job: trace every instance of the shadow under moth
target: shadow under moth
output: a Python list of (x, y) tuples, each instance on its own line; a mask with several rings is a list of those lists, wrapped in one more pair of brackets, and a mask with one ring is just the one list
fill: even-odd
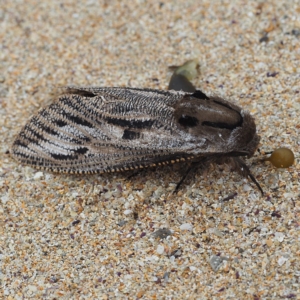
[[(15, 139), (12, 148), (12, 155), (21, 162), (34, 167), (46, 169), (54, 172), (73, 173), (99, 173), (123, 171), (183, 162), (188, 166), (186, 174), (200, 164), (214, 162), (231, 164), (235, 170), (244, 176), (249, 176), (262, 193), (260, 186), (241, 157), (246, 156), (250, 157), (254, 154), (260, 139), (256, 132), (256, 126), (253, 118), (249, 113), (238, 106), (219, 97), (209, 97), (199, 90), (194, 92), (168, 91), (128, 88), (66, 87), (53, 103), (40, 111), (30, 119)], [(181, 184), (186, 175), (177, 186)]]

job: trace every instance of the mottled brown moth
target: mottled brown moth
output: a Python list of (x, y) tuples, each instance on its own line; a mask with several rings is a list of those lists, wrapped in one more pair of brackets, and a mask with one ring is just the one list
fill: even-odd
[(75, 87), (66, 87), (55, 101), (32, 117), (17, 136), (12, 147), (12, 153), (15, 158), (24, 164), (56, 172), (73, 173), (99, 173), (124, 171), (157, 166), (179, 162), (189, 162), (190, 169), (197, 164), (206, 162), (231, 163), (235, 169), (245, 176), (249, 176), (262, 192), (262, 190), (241, 157), (246, 156), (251, 157), (257, 148), (259, 141), (254, 120), (250, 114), (236, 105), (219, 97), (209, 97), (199, 90), (192, 93), (177, 91), (166, 91), (146, 89), (121, 88)]

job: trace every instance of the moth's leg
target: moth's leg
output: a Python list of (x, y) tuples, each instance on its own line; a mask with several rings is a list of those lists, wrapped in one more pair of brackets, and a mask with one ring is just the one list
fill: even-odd
[(192, 171), (194, 171), (196, 167), (195, 165), (191, 164), (184, 174), (181, 179), (177, 184), (175, 190), (174, 189), (173, 193), (176, 193), (179, 189), (181, 185), (186, 178), (191, 172)]
[(185, 173), (182, 177), (180, 181), (178, 182), (174, 191), (174, 193), (178, 191), (180, 187), (189, 174), (193, 172), (200, 167), (204, 167), (204, 166), (209, 160), (206, 158), (203, 159), (199, 161), (193, 162), (191, 162), (191, 163), (185, 172)]
[(263, 196), (264, 194), (264, 193), (260, 185), (252, 174), (250, 170), (246, 164), (241, 158), (237, 157), (232, 157), (230, 160), (231, 163), (234, 168), (234, 170), (241, 174), (241, 175), (245, 177), (249, 177), (258, 188), (261, 192)]

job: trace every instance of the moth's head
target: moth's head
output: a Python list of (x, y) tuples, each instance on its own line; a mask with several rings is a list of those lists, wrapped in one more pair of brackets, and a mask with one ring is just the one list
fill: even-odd
[(229, 140), (229, 144), (231, 148), (235, 148), (237, 145), (240, 149), (240, 150), (245, 152), (248, 157), (252, 157), (258, 147), (259, 142), (261, 138), (257, 135), (255, 122), (253, 117), (252, 117), (248, 111), (241, 111), (241, 114), (243, 118), (243, 122), (241, 127), (238, 127), (232, 132), (231, 137)]
[(213, 97), (209, 98), (205, 95), (197, 94), (198, 98), (191, 95), (186, 95), (176, 104), (174, 114), (175, 120), (179, 129), (194, 137), (195, 141), (205, 139), (207, 148), (214, 152), (241, 152), (248, 156), (252, 156), (259, 142), (259, 138), (256, 133), (256, 128), (254, 120), (249, 113), (244, 111), (238, 106), (219, 97)]

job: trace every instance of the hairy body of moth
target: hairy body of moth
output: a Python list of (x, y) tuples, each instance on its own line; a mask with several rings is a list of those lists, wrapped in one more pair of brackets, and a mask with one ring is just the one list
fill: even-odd
[(208, 97), (199, 90), (192, 93), (144, 89), (122, 88), (69, 87), (62, 89), (62, 93), (55, 102), (40, 111), (29, 120), (14, 141), (12, 148), (12, 155), (24, 164), (46, 169), (56, 172), (77, 173), (98, 173), (122, 171), (183, 161), (197, 162), (202, 161), (228, 161), (237, 167), (242, 174), (249, 176), (259, 186), (243, 161), (239, 156), (252, 156), (257, 148), (259, 141), (254, 120), (250, 114), (234, 104), (217, 97)]

